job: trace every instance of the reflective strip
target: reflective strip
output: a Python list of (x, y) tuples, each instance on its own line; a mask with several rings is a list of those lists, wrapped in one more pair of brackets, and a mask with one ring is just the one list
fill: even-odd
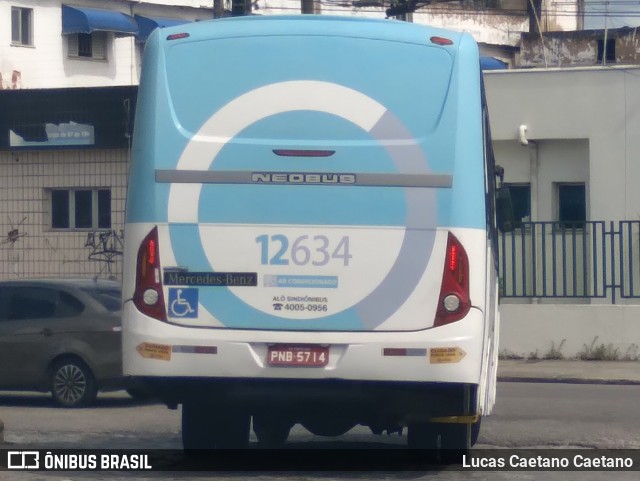
[(430, 418), (430, 422), (436, 423), (451, 424), (473, 424), (479, 422), (481, 417), (478, 413), (475, 415), (451, 416)]
[(174, 345), (171, 352), (178, 353), (183, 353), (204, 354), (217, 354), (217, 346), (198, 346), (178, 345)]
[(383, 356), (392, 357), (418, 356), (426, 357), (427, 353), (427, 349), (421, 348), (383, 348)]
[[(186, 170), (155, 170), (155, 180), (159, 183), (184, 184), (249, 184), (272, 185), (316, 185), (390, 187), (452, 188), (453, 176), (449, 174), (419, 174), (353, 173), (301, 172), (263, 172), (241, 171), (208, 171)], [(354, 182), (314, 181), (270, 181), (266, 182), (253, 180), (253, 174), (281, 174), (309, 178), (309, 176), (317, 177), (330, 176), (354, 176)]]

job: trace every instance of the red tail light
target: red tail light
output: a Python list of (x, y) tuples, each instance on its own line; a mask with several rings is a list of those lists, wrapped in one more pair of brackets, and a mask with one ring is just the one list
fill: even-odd
[(187, 38), (191, 35), (189, 33), (183, 32), (184, 33), (180, 33), (168, 35), (166, 39), (169, 41)]
[(159, 257), (158, 236), (157, 226), (146, 236), (141, 245), (138, 252), (136, 270), (136, 285), (133, 300), (135, 305), (140, 312), (158, 320), (166, 321), (166, 314), (161, 279), (161, 269)]
[(440, 293), (434, 327), (441, 326), (464, 318), (469, 311), (471, 305), (469, 295), (469, 267), (468, 258), (465, 250), (462, 245), (454, 235), (449, 233), (447, 242), (446, 257)]
[(453, 45), (453, 41), (451, 39), (443, 37), (436, 36), (432, 36), (430, 39), (432, 43), (439, 45), (446, 46)]

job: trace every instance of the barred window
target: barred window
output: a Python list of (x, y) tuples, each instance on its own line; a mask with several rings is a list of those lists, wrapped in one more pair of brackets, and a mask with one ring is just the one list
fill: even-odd
[(88, 189), (78, 188), (76, 189), (49, 189), (50, 208), (51, 218), (50, 229), (111, 229), (111, 189)]

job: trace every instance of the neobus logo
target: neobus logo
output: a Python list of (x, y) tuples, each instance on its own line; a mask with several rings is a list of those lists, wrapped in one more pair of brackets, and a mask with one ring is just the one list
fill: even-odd
[(279, 172), (275, 173), (271, 172), (253, 172), (250, 180), (255, 183), (274, 183), (297, 184), (356, 184), (356, 174), (326, 173), (293, 173)]

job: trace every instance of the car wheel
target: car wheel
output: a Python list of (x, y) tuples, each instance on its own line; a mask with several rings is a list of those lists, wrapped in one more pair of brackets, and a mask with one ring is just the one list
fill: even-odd
[(55, 363), (51, 372), (51, 389), (53, 400), (62, 407), (77, 407), (89, 405), (94, 402), (97, 394), (97, 389), (93, 374), (87, 365), (81, 361), (76, 359), (63, 359)]

